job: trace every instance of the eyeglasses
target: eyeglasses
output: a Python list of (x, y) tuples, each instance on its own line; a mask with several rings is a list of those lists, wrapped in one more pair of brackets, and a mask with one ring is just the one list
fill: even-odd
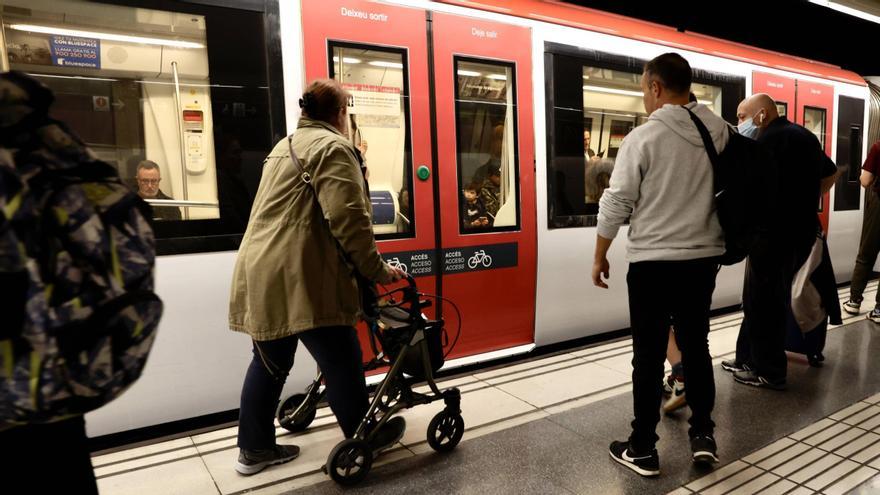
[(150, 185), (158, 185), (161, 179), (139, 179), (137, 180), (139, 184)]

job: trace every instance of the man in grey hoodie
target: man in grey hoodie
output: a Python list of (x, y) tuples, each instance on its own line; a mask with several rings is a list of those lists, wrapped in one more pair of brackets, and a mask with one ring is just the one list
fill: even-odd
[(692, 74), (688, 62), (678, 54), (668, 53), (647, 62), (642, 77), (643, 100), (649, 119), (626, 137), (618, 153), (610, 184), (600, 201), (595, 258), (592, 275), (594, 285), (606, 289), (609, 276), (608, 250), (621, 225), (629, 218), (627, 258), (630, 264), (627, 278), (634, 353), (633, 364), (634, 418), (630, 440), (611, 443), (610, 452), (613, 459), (644, 476), (659, 476), (659, 459), (656, 449), (656, 426), (660, 419), (659, 409), (665, 354), (670, 321), (674, 327), (686, 375), (688, 402), (692, 411), (689, 434), (694, 463), (715, 463), (717, 459), (711, 416), (715, 393), (713, 369), (708, 347), (709, 313), (717, 268), (716, 258), (725, 252), (722, 230), (716, 213), (712, 166), (698, 130), (689, 116), (688, 108), (706, 125), (719, 154), (728, 142), (729, 125), (705, 106), (688, 100)]

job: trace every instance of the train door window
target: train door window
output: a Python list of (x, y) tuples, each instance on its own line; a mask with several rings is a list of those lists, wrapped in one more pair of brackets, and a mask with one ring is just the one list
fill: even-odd
[(787, 110), (788, 104), (785, 102), (780, 101), (776, 101), (775, 103), (779, 117), (786, 117), (787, 115)]
[(154, 218), (158, 221), (219, 218), (218, 192), (211, 121), (212, 112), (205, 17), (200, 15), (126, 7), (71, 0), (55, 0), (51, 2), (3, 0), (2, 23), (6, 56), (10, 68), (30, 74), (56, 94), (51, 116), (64, 122), (103, 160), (115, 166), (123, 180), (153, 206)]
[(341, 82), (351, 95), (349, 106), (349, 137), (361, 152), (367, 170), (373, 211), (373, 227), (378, 239), (410, 237), (414, 234), (414, 213), (412, 192), (411, 151), (409, 125), (408, 75), (406, 52), (401, 49), (383, 48), (332, 42), (330, 46), (330, 76)]
[[(825, 150), (826, 142), (826, 110), (821, 108), (805, 106), (804, 110), (803, 119), (804, 127), (816, 136), (820, 143), (822, 149)], [(824, 211), (824, 195), (820, 196), (818, 209), (819, 213)]]
[(822, 149), (826, 150), (826, 116), (827, 112), (825, 109), (813, 107), (805, 107), (804, 110), (804, 119), (803, 117), (804, 126), (819, 139)]
[(519, 228), (516, 122), (517, 117), (514, 72), (513, 64), (455, 57), (456, 95), (455, 107), (456, 123), (458, 176), (459, 180), (460, 229), (461, 233), (472, 233), (490, 230), (511, 230)]

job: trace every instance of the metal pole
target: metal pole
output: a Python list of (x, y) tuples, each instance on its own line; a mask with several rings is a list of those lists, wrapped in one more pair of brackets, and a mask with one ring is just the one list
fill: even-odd
[[(178, 72), (178, 65), (176, 61), (172, 61), (171, 65), (172, 69), (175, 91), (175, 100), (180, 143), (179, 149), (181, 162), (182, 181), (183, 191), (183, 199), (188, 201), (187, 169), (186, 167), (185, 136), (182, 114), (183, 109), (182, 105)], [(183, 212), (185, 221), (189, 219), (189, 208), (185, 207)]]
[(5, 36), (5, 23), (0, 17), (0, 71), (4, 72), (10, 70), (10, 63), (9, 65), (7, 46)]

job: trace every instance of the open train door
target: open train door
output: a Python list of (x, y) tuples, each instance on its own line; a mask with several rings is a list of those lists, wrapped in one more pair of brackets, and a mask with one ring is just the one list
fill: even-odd
[(437, 152), (443, 295), (458, 304), (463, 317), (462, 334), (453, 356), (462, 356), (533, 344), (536, 279), (536, 217), (531, 62), (531, 33), (527, 28), (441, 13), (432, 13), (432, 28), (436, 114)]

